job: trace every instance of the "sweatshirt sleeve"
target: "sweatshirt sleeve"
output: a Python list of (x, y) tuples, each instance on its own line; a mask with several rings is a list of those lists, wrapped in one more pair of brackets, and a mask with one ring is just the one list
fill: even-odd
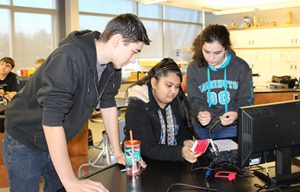
[(187, 89), (188, 101), (190, 102), (192, 109), (193, 113), (196, 115), (201, 111), (209, 111), (207, 102), (205, 94), (200, 91), (198, 83), (199, 82), (199, 78), (202, 78), (203, 74), (200, 74), (199, 71), (194, 69), (194, 63), (193, 63), (191, 64), (190, 64), (187, 70)]
[(53, 55), (51, 59), (43, 69), (43, 76), (42, 80), (43, 86), (38, 90), (37, 95), (37, 99), (39, 103), (42, 107), (42, 121), (43, 125), (52, 126), (62, 126), (65, 116), (69, 111), (73, 104), (72, 98), (78, 84), (77, 79), (75, 73), (75, 65), (71, 63), (75, 62), (70, 56), (63, 54), (56, 54), (58, 55)]
[(132, 130), (133, 138), (141, 141), (141, 155), (146, 158), (158, 160), (177, 161), (183, 161), (181, 150), (183, 146), (182, 145), (170, 146), (159, 144), (160, 131), (160, 127), (154, 127), (151, 117), (141, 110), (139, 110), (136, 108), (132, 108), (129, 103), (126, 113), (126, 127), (125, 125), (126, 135), (125, 140), (130, 138), (129, 134), (129, 130)]
[(240, 71), (238, 93), (236, 100), (236, 105), (231, 110), (229, 107), (229, 110), (237, 112), (239, 107), (252, 105), (253, 103), (253, 86), (252, 73), (247, 63), (243, 63), (242, 67)]

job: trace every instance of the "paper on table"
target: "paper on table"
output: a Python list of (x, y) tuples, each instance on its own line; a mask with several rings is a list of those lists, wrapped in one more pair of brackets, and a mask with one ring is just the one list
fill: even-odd
[(238, 144), (233, 141), (234, 140), (228, 139), (223, 139), (219, 140), (215, 140), (213, 141), (214, 143), (217, 147), (219, 151), (220, 152), (224, 151), (237, 150), (238, 148)]

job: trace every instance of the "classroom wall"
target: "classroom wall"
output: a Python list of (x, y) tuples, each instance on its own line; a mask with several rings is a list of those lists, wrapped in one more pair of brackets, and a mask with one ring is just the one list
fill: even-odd
[(277, 25), (281, 26), (283, 25), (287, 25), (288, 18), (288, 14), (291, 10), (292, 14), (293, 12), (294, 24), (300, 25), (300, 7), (296, 7), (292, 8), (278, 9), (273, 10), (269, 10), (252, 12), (235, 14), (225, 15), (215, 15), (211, 13), (206, 13), (205, 16), (205, 21), (206, 25), (211, 24), (216, 24), (214, 23), (223, 24), (229, 26), (232, 21), (236, 23), (238, 25), (241, 23), (244, 16), (251, 16), (256, 15), (258, 20), (258, 23), (265, 23), (265, 26), (269, 24), (269, 26), (272, 21), (276, 21)]

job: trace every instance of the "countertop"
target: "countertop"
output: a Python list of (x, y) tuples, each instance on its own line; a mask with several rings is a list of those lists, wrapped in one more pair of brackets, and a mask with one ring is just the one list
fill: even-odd
[(300, 88), (294, 89), (279, 89), (275, 88), (261, 87), (255, 87), (254, 89), (254, 93), (270, 93), (285, 92), (300, 92)]

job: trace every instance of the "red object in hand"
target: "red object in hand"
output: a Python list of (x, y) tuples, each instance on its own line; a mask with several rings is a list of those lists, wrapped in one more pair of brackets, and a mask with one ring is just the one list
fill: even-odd
[(192, 151), (197, 153), (201, 153), (201, 154), (205, 153), (205, 152), (207, 149), (209, 144), (209, 140), (207, 139), (205, 140), (196, 140), (193, 145), (192, 147)]
[(226, 171), (219, 171), (215, 173), (215, 178), (225, 178), (229, 180), (230, 181), (235, 181), (237, 173), (236, 172)]

